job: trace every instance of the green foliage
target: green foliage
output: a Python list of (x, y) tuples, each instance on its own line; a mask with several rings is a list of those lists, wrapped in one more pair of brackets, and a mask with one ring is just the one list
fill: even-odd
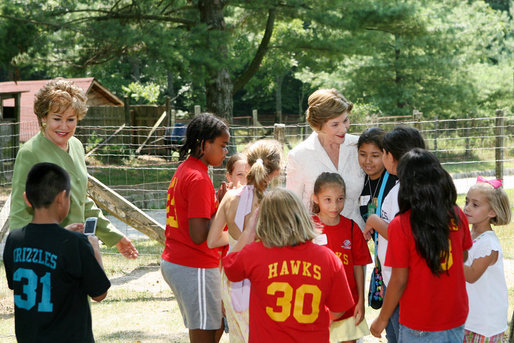
[(156, 103), (160, 93), (160, 90), (158, 85), (152, 82), (147, 83), (143, 84), (139, 82), (133, 82), (126, 86), (122, 86), (125, 95), (128, 95), (135, 99), (137, 103), (145, 103), (154, 104)]
[[(307, 95), (318, 87), (335, 87), (367, 112), (395, 115), (411, 114), (414, 109), (422, 111), (425, 117), (451, 118), (475, 112), (493, 113), (496, 108), (514, 109), (511, 77), (513, 64), (514, 32), (510, 2), (497, 0), (449, 1), (423, 0), (388, 1), (384, 0), (366, 0), (360, 1), (284, 0), (279, 3), (269, 0), (235, 0), (227, 3), (220, 16), (207, 23), (199, 1), (108, 0), (26, 1), (17, 0), (2, 3), (0, 9), (0, 78), (6, 79), (15, 68), (20, 71), (22, 79), (59, 76), (72, 77), (94, 76), (117, 95), (132, 93), (136, 102), (162, 102), (164, 96), (175, 97), (179, 88), (186, 86), (190, 89), (176, 98), (175, 107), (187, 110), (198, 104), (205, 108), (207, 99), (206, 92), (213, 83), (232, 84), (248, 71), (257, 53), (263, 53), (256, 72), (235, 96), (237, 115), (243, 115), (254, 107), (261, 112), (273, 112), (281, 107), (284, 113), (304, 113)], [(260, 47), (270, 13), (274, 13), (273, 34), (268, 45)], [(226, 77), (219, 79), (220, 71), (227, 71)], [(281, 96), (281, 104), (274, 101)]]

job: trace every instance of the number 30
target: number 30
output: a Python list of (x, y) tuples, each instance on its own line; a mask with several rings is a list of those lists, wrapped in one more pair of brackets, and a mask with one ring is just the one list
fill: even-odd
[[(272, 307), (266, 307), (266, 312), (271, 319), (278, 322), (284, 322), (290, 315), (292, 306), (294, 307), (293, 314), (294, 318), (300, 323), (306, 324), (315, 322), (314, 321), (318, 318), (321, 295), (321, 291), (318, 286), (305, 284), (297, 288), (295, 292), (294, 305), (292, 305), (293, 293), (293, 288), (289, 283), (281, 282), (272, 282), (267, 288), (267, 294), (272, 295), (276, 294), (276, 292), (282, 292), (283, 296), (276, 298), (276, 305), (281, 308), (281, 312), (275, 312)], [(309, 315), (303, 313), (305, 297), (306, 294), (312, 294), (312, 301), (311, 305), (312, 311)]]
[[(38, 282), (38, 276), (33, 270), (22, 268), (18, 268), (13, 276), (13, 281), (22, 281), (23, 279), (27, 280), (27, 283), (23, 285), (22, 291), (25, 296), (19, 295), (14, 295), (15, 305), (18, 307), (27, 310), (29, 310), (33, 308), (36, 302)], [(44, 276), (39, 279), (39, 281), (42, 285), (41, 301), (38, 305), (38, 312), (53, 312), (53, 305), (51, 301), (51, 275), (48, 271)]]

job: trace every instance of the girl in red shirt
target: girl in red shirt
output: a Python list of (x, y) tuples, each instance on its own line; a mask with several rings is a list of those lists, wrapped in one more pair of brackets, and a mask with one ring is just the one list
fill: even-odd
[(260, 206), (257, 223), (257, 210), (252, 216), (234, 248), (222, 261), (228, 280), (239, 281), (248, 278), (251, 282), (249, 326), (249, 342), (324, 342), (329, 343), (329, 323), (330, 315), (337, 319), (343, 312), (353, 307), (354, 303), (341, 261), (327, 248), (311, 242), (318, 234), (302, 202), (293, 192), (280, 188), (271, 191), (264, 196)]
[(457, 196), (455, 187), (450, 175), (446, 172), (433, 154), (422, 149), (415, 148), (401, 158), (398, 165), (398, 174), (400, 181), (399, 199), (400, 214), (391, 221), (388, 228), (389, 243), (385, 264), (392, 267), (392, 273), (381, 312), (370, 328), (372, 334), (379, 338), (395, 308), (400, 301), (400, 318), (399, 342), (435, 342), (462, 343), (464, 335), (464, 325), (468, 311), (468, 302), (463, 267), (463, 263), (472, 244), (467, 220), (464, 214), (455, 204)]
[(169, 285), (179, 305), (185, 326), (189, 329), (190, 342), (218, 342), (223, 332), (221, 325), (222, 319), (219, 263), (220, 255), (218, 249), (211, 249), (207, 246), (206, 241), (212, 218), (216, 212), (218, 203), (212, 182), (208, 174), (208, 166), (220, 166), (225, 158), (230, 137), (228, 127), (222, 120), (209, 113), (196, 115), (187, 127), (185, 144), (180, 148), (180, 160), (187, 158), (177, 169), (170, 183), (167, 199), (166, 212), (165, 248), (162, 254), (161, 271), (165, 280)]
[(340, 215), (344, 207), (346, 189), (344, 179), (337, 173), (324, 172), (315, 180), (312, 203), (313, 220), (320, 225), (322, 232), (313, 242), (329, 248), (339, 257), (343, 265), (354, 300), (356, 304), (339, 319), (331, 323), (330, 330), (330, 342), (354, 342), (358, 339), (369, 334), (369, 330), (364, 317), (364, 265), (372, 262), (369, 250), (360, 229), (354, 221)]

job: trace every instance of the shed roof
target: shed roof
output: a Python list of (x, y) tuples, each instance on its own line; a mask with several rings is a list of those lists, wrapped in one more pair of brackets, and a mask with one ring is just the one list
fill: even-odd
[[(38, 132), (39, 128), (37, 122), (37, 118), (33, 111), (34, 95), (50, 80), (32, 80), (28, 81), (18, 81), (0, 82), (0, 93), (15, 92), (23, 92), (21, 95), (20, 118), (20, 141), (25, 142)], [(72, 80), (75, 84), (83, 89), (88, 97), (87, 106), (122, 106), (124, 102), (116, 96), (92, 77), (86, 78), (70, 78), (66, 80)], [(14, 106), (14, 99), (6, 99), (3, 103), (4, 106)]]

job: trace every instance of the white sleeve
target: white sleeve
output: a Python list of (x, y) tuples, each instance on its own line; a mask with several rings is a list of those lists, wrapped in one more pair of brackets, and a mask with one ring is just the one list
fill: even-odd
[(286, 189), (293, 191), (296, 195), (302, 199), (304, 190), (304, 185), (302, 173), (298, 167), (298, 164), (295, 158), (294, 153), (290, 152), (288, 156), (288, 160), (286, 168)]

